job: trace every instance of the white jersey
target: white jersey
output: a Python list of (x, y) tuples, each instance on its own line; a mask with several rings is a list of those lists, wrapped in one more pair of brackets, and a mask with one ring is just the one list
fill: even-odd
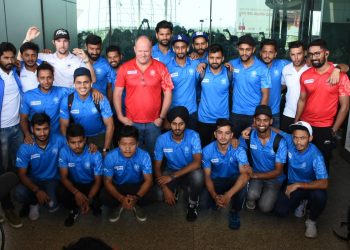
[(58, 58), (56, 53), (51, 54), (39, 53), (39, 54), (38, 58), (51, 64), (54, 68), (54, 86), (64, 87), (71, 88), (73, 87), (73, 82), (74, 78), (73, 77), (75, 69), (79, 68), (80, 67), (86, 67), (86, 65), (81, 58), (69, 52), (68, 56), (67, 56), (63, 58), (62, 59)]
[(302, 73), (306, 71), (309, 67), (306, 64), (298, 71), (297, 72), (292, 62), (283, 68), (282, 73), (282, 84), (286, 85), (287, 87), (286, 100), (285, 107), (283, 112), (283, 116), (284, 115), (291, 118), (295, 118), (296, 113), (297, 109), (297, 105), (300, 94), (300, 77)]
[(25, 66), (23, 66), (20, 72), (20, 79), (24, 93), (30, 90), (37, 88), (39, 84), (37, 80), (37, 73), (36, 71), (34, 72), (27, 70)]

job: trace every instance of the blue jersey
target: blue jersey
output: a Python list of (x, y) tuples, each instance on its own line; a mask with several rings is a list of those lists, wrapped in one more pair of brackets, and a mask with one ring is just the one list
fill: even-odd
[(307, 149), (303, 152), (299, 152), (296, 148), (293, 142), (292, 135), (283, 132), (279, 133), (285, 138), (287, 142), (288, 152), (288, 183), (294, 183), (298, 182), (309, 183), (315, 180), (328, 179), (327, 169), (322, 155), (315, 145), (310, 143)]
[(217, 141), (213, 141), (203, 149), (202, 165), (204, 169), (209, 168), (211, 169), (211, 179), (224, 178), (230, 178), (239, 175), (240, 173), (239, 167), (245, 165), (249, 165), (246, 152), (242, 147), (233, 148), (232, 145), (229, 145), (226, 154), (221, 153), (218, 148)]
[(271, 81), (269, 75), (267, 66), (255, 57), (254, 58), (254, 63), (246, 69), (243, 65), (240, 58), (232, 60), (229, 62), (234, 68), (234, 72), (233, 76), (234, 82), (233, 103), (232, 112), (238, 114), (249, 115), (253, 115), (255, 111), (256, 106), (260, 104), (262, 97), (261, 88), (271, 88)]
[[(111, 109), (109, 102), (105, 96), (100, 100), (99, 104), (101, 111), (101, 113), (97, 110), (92, 98), (91, 94), (84, 100), (81, 99), (76, 91), (74, 93), (74, 98), (71, 109), (70, 113), (74, 120), (74, 122), (79, 124), (83, 126), (86, 136), (95, 136), (105, 132), (105, 126), (102, 118), (108, 118), (113, 116)], [(60, 118), (68, 120), (70, 119), (69, 111), (68, 106), (68, 95), (61, 101), (60, 112)]]
[(154, 59), (161, 62), (166, 65), (171, 61), (171, 59), (175, 57), (175, 53), (173, 52), (172, 47), (170, 47), (166, 54), (162, 54), (164, 53), (159, 49), (159, 45), (157, 42), (152, 48), (152, 55), (153, 59)]
[[(258, 137), (257, 131), (255, 129), (251, 131), (250, 138), (250, 151), (252, 158), (253, 171), (257, 173), (264, 173), (272, 171), (275, 169), (275, 163), (286, 163), (287, 151), (287, 145), (285, 139), (281, 139), (276, 153), (274, 152), (273, 145), (276, 134), (275, 132), (271, 130), (270, 138), (266, 144), (262, 146), (262, 144)], [(240, 136), (240, 145), (246, 149), (247, 149), (247, 145), (245, 140)], [(285, 179), (285, 175), (283, 174), (277, 178), (280, 183)]]
[(89, 147), (85, 146), (84, 150), (81, 154), (77, 154), (71, 150), (69, 146), (65, 145), (59, 152), (59, 168), (67, 168), (69, 175), (69, 179), (75, 183), (88, 184), (95, 182), (95, 176), (101, 176), (103, 172), (103, 163), (102, 156), (100, 152), (93, 153), (89, 152), (88, 148)]
[(21, 102), (20, 113), (23, 114), (28, 115), (29, 121), (31, 121), (32, 117), (35, 113), (46, 113), (50, 117), (51, 131), (53, 133), (59, 133), (60, 123), (59, 124), (60, 110), (60, 104), (62, 99), (74, 90), (66, 88), (53, 86), (48, 93), (41, 92), (40, 86), (23, 94), (23, 98)]
[(36, 143), (32, 144), (22, 144), (19, 149), (17, 153), (16, 164), (17, 168), (27, 168), (29, 178), (40, 181), (45, 180), (59, 179), (58, 166), (59, 150), (67, 143), (64, 137), (58, 134), (51, 134), (49, 140), (48, 145), (44, 149), (39, 147)]
[(157, 139), (155, 147), (155, 160), (160, 161), (164, 158), (162, 157), (165, 156), (167, 160), (167, 167), (172, 170), (179, 170), (185, 167), (193, 161), (193, 154), (201, 154), (202, 152), (200, 140), (198, 133), (190, 129), (185, 129), (184, 136), (181, 142), (176, 142), (172, 137), (172, 131), (169, 131), (159, 136)]
[(204, 56), (196, 59), (194, 60), (198, 60), (200, 64), (201, 63), (205, 63), (208, 64), (208, 51), (206, 51), (204, 55), (202, 55)]
[(178, 65), (174, 57), (167, 65), (167, 67), (174, 85), (174, 88), (172, 92), (172, 102), (171, 107), (180, 106), (185, 106), (188, 110), (190, 114), (191, 114), (197, 111), (196, 94), (196, 87), (198, 79), (198, 74), (196, 74), (196, 69), (199, 63), (200, 62), (196, 60), (192, 60), (188, 58), (186, 60), (186, 64), (183, 66)]
[(198, 109), (198, 121), (205, 123), (215, 123), (218, 118), (229, 118), (229, 92), (230, 84), (227, 73), (227, 67), (222, 66), (220, 73), (214, 75), (208, 66), (205, 71), (205, 75), (201, 83), (201, 96)]
[(116, 79), (114, 70), (109, 64), (107, 60), (101, 56), (93, 63), (93, 67), (95, 72), (96, 78), (96, 82), (91, 86), (96, 89), (104, 95), (106, 96), (107, 94), (107, 87), (108, 83), (114, 84), (115, 79)]
[(114, 184), (118, 185), (127, 184), (138, 184), (144, 182), (144, 174), (152, 174), (152, 165), (151, 160), (149, 154), (145, 151), (137, 147), (135, 154), (131, 157), (127, 158), (121, 153), (118, 147), (107, 154), (104, 161), (104, 176), (112, 177)]
[(281, 91), (282, 77), (282, 71), (285, 66), (290, 63), (288, 60), (280, 59), (275, 59), (274, 61), (273, 59), (271, 66), (268, 68), (271, 81), (271, 86), (268, 105), (270, 106), (272, 110), (272, 114), (276, 114), (280, 112)]

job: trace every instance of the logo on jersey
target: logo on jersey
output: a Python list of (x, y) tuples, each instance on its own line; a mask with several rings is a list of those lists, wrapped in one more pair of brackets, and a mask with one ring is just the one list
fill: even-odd
[(78, 114), (81, 112), (77, 109), (72, 109), (71, 112), (71, 114)]
[(90, 162), (86, 162), (84, 165), (84, 169), (90, 169)]
[(226, 83), (226, 79), (224, 78), (222, 79), (221, 79), (220, 83), (221, 81), (221, 84), (225, 85)]
[(195, 73), (193, 69), (189, 69), (189, 71), (188, 71), (190, 75), (193, 75)]
[(178, 72), (175, 72), (171, 74), (172, 79), (174, 77), (178, 77), (179, 73), (178, 75)]
[(238, 69), (234, 68), (234, 73), (239, 73), (241, 71)]
[(124, 166), (115, 166), (114, 169), (118, 171), (123, 171), (124, 170)]
[(304, 81), (304, 84), (309, 84), (314, 82), (314, 79), (308, 79)]
[(54, 103), (57, 104), (58, 104), (60, 100), (59, 99), (58, 97), (54, 97), (53, 100)]
[(36, 106), (41, 105), (41, 101), (31, 101), (30, 104), (32, 106)]
[(132, 75), (137, 74), (137, 70), (129, 70), (131, 71), (127, 71), (128, 76), (129, 75)]
[(251, 73), (251, 77), (256, 77), (257, 76), (257, 72), (256, 71), (252, 71)]
[(209, 83), (209, 79), (208, 78), (204, 78), (202, 81), (202, 83)]
[(134, 165), (134, 170), (138, 172), (140, 168), (141, 167), (137, 164)]
[(251, 149), (255, 149), (256, 150), (257, 149), (257, 145), (251, 144), (250, 143), (250, 147)]
[(32, 155), (31, 156), (31, 160), (35, 159), (36, 158), (40, 158), (40, 154), (34, 154)]
[(151, 70), (150, 73), (151, 76), (155, 76), (156, 74), (155, 70)]
[(219, 159), (217, 158), (215, 158), (210, 160), (212, 161), (210, 162), (215, 163), (219, 163)]
[(75, 163), (68, 163), (68, 167), (70, 168), (75, 167)]
[(95, 114), (98, 112), (96, 108), (97, 107), (93, 107), (91, 110), (92, 113)]
[(164, 148), (163, 151), (165, 153), (172, 153), (173, 152), (173, 148)]
[(292, 155), (293, 156), (291, 152), (288, 152), (288, 158), (291, 159), (292, 159)]

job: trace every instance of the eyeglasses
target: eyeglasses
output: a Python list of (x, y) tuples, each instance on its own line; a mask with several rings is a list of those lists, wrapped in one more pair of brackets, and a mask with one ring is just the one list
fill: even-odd
[(321, 50), (313, 53), (309, 52), (308, 51), (307, 55), (309, 58), (313, 58), (314, 57), (319, 58), (321, 54), (323, 51), (324, 50)]

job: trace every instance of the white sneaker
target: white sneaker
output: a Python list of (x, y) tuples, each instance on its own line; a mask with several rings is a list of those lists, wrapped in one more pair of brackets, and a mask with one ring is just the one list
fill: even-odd
[(35, 204), (37, 205), (30, 205), (29, 218), (30, 220), (34, 221), (39, 219), (39, 204)]
[(305, 233), (305, 237), (310, 238), (316, 238), (317, 236), (317, 232), (316, 221), (313, 221), (309, 219), (308, 218), (305, 222), (306, 229)]
[(256, 202), (254, 201), (248, 201), (247, 199), (246, 204), (247, 209), (252, 210), (254, 210), (256, 207)]
[(123, 211), (124, 210), (122, 206), (119, 207), (112, 210), (109, 218), (109, 221), (113, 223), (119, 220)]
[(300, 218), (304, 217), (306, 213), (306, 208), (308, 201), (309, 200), (303, 200), (299, 203), (301, 204), (295, 209), (294, 213), (295, 217)]

